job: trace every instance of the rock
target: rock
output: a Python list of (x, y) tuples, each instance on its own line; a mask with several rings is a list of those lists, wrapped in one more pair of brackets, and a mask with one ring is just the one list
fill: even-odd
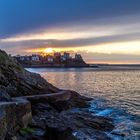
[(0, 138), (1, 138), (0, 140), (4, 140), (4, 139), (6, 135), (10, 135), (11, 137), (20, 129), (26, 127), (31, 120), (32, 116), (31, 111), (31, 105), (29, 101), (22, 99), (21, 100), (20, 98), (12, 102), (0, 102), (0, 107), (1, 111), (0, 112)]
[(0, 140), (4, 140), (5, 136), (7, 132), (7, 128), (6, 117), (4, 110), (0, 109)]
[(11, 97), (9, 95), (4, 89), (0, 89), (0, 101), (12, 101)]
[(84, 128), (80, 129), (77, 131), (73, 133), (75, 137), (79, 140), (110, 140), (112, 139), (108, 137), (104, 132), (96, 130), (96, 129), (95, 129)]
[[(39, 103), (35, 105), (36, 110), (35, 113), (33, 117), (33, 121), (31, 125), (31, 127), (44, 129), (45, 132), (46, 130), (46, 137), (52, 139), (58, 140), (62, 140), (64, 138), (59, 138), (59, 134), (61, 134), (61, 136), (67, 134), (67, 136), (73, 139), (86, 140), (93, 139), (97, 139), (110, 140), (110, 139), (106, 134), (106, 132), (110, 132), (112, 131), (114, 127), (112, 124), (112, 120), (108, 118), (96, 116), (91, 115), (91, 113), (85, 111), (85, 109), (71, 109), (67, 110), (59, 111), (51, 104), (47, 105), (45, 104)], [(69, 139), (65, 137), (66, 140)], [(33, 104), (32, 108), (34, 106)]]
[(11, 57), (7, 55), (4, 51), (0, 50), (0, 89), (3, 88), (4, 88), (7, 93), (11, 96), (13, 97), (22, 96), (32, 95), (39, 94), (45, 94), (54, 93), (59, 91), (59, 89), (49, 83), (38, 74), (32, 73), (31, 73), (27, 71), (15, 60)]
[[(107, 118), (96, 116), (94, 116), (89, 113), (82, 111), (78, 112), (74, 112), (69, 110), (70, 111), (64, 111), (58, 114), (53, 115), (53, 117), (49, 116), (49, 114), (47, 114), (46, 119), (45, 121), (48, 126), (53, 127), (57, 127), (61, 130), (65, 129), (65, 127), (69, 127), (73, 129), (74, 130), (76, 130), (80, 128), (86, 128), (95, 129), (101, 131), (109, 131), (113, 130), (114, 126), (112, 124), (111, 120), (110, 120)], [(55, 125), (54, 123), (55, 121)]]
[(89, 107), (89, 101), (93, 99), (92, 98), (88, 98), (84, 97), (77, 93), (73, 91), (68, 90), (64, 90), (57, 93), (53, 94), (34, 95), (32, 96), (26, 96), (26, 98), (30, 101), (32, 105), (40, 103), (45, 103), (47, 102), (57, 110), (60, 112), (64, 110), (70, 109), (73, 108), (82, 108)]
[(76, 137), (75, 138), (72, 134), (72, 129), (70, 128), (66, 128), (66, 129), (62, 131), (58, 129), (54, 128), (51, 128), (46, 126), (46, 136), (45, 136), (47, 140), (77, 140)]

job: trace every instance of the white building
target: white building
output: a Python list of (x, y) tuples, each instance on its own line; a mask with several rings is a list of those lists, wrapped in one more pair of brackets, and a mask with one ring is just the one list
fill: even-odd
[(40, 61), (40, 57), (37, 55), (32, 55), (31, 58), (32, 61)]

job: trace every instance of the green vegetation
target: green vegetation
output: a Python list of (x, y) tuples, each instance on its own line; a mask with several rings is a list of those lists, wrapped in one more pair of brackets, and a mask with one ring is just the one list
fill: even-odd
[(24, 128), (20, 130), (20, 134), (23, 135), (30, 134), (35, 132), (35, 129), (28, 127), (26, 128)]

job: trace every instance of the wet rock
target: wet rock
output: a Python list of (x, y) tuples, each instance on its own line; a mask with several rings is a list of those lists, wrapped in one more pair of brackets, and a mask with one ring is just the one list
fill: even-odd
[[(107, 118), (94, 116), (93, 117), (90, 113), (82, 112), (84, 111), (79, 112), (65, 111), (58, 114), (54, 114), (56, 115), (53, 114), (53, 118), (52, 116), (48, 117), (50, 115), (47, 115), (47, 117), (45, 119), (46, 124), (51, 127), (58, 127), (58, 128), (63, 130), (64, 129), (66, 128), (64, 127), (68, 127), (68, 126), (74, 130), (76, 130), (80, 128), (89, 128), (98, 130), (103, 131), (111, 131), (114, 127), (111, 122), (112, 121)], [(55, 125), (54, 123), (55, 121)]]
[(80, 129), (72, 134), (79, 140), (110, 140), (112, 139), (108, 137), (104, 132), (96, 130), (97, 129), (95, 129), (84, 128)]
[[(50, 137), (50, 139), (57, 139), (59, 140), (59, 135), (60, 133), (62, 137), (63, 134), (68, 134), (69, 137), (74, 139), (78, 139), (82, 140), (80, 137), (84, 138), (82, 139), (84, 140), (95, 139), (99, 139), (108, 140), (110, 139), (106, 134), (106, 132), (110, 132), (112, 131), (114, 127), (112, 124), (112, 120), (108, 118), (96, 116), (91, 115), (88, 111), (87, 113), (84, 109), (79, 109), (75, 110), (72, 109), (68, 110), (64, 110), (60, 112), (57, 110), (55, 110), (54, 106), (50, 107), (49, 108), (44, 105), (44, 110), (42, 104), (40, 109), (40, 104), (36, 105), (36, 112), (34, 118), (33, 116), (33, 121), (31, 125), (32, 127), (36, 128), (36, 127), (44, 129), (46, 132), (46, 136)], [(51, 109), (52, 107), (52, 111)]]

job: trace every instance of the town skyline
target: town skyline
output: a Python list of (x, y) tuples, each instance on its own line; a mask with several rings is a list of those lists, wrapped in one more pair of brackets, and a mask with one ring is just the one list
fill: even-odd
[(66, 52), (63, 53), (57, 52), (52, 53), (49, 48), (46, 53), (45, 51), (42, 55), (40, 52), (40, 54), (24, 55), (17, 55), (12, 57), (19, 62), (19, 63), (25, 67), (89, 67), (89, 63), (88, 65), (83, 59), (81, 55), (82, 54), (79, 54), (75, 53), (73, 57), (70, 53)]

